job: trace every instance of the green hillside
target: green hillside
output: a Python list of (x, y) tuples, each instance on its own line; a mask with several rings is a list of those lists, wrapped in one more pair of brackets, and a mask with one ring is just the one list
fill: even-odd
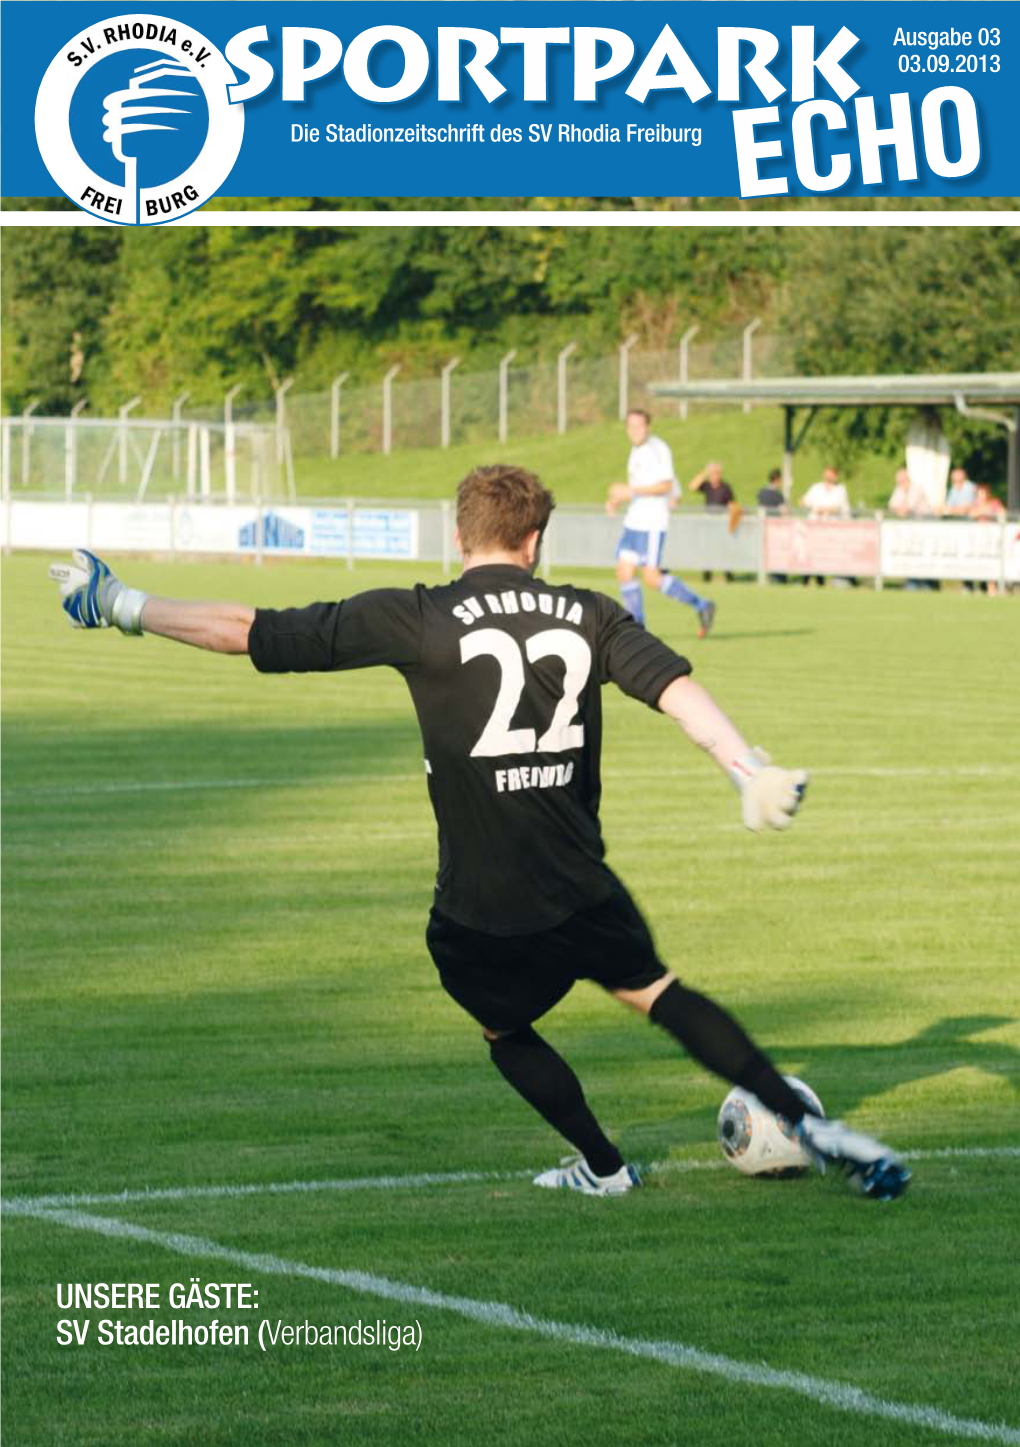
[[(507, 459), (536, 471), (562, 504), (603, 503), (609, 483), (624, 478), (629, 447), (621, 424), (608, 423), (578, 428), (562, 436), (544, 436), (527, 439), (395, 452), (389, 454), (351, 454), (336, 460), (301, 461), (295, 466), (298, 492), (305, 497), (357, 496), (418, 499), (449, 498), (457, 482), (474, 466)], [(747, 414), (735, 409), (692, 414), (683, 422), (662, 410), (655, 416), (654, 429), (669, 442), (685, 493), (684, 504), (702, 508), (701, 500), (687, 491), (689, 479), (710, 459), (720, 460), (740, 502), (752, 506), (769, 469), (781, 463), (784, 420), (780, 409), (762, 408)], [(895, 462), (869, 452), (857, 456), (843, 474), (853, 504), (884, 506), (892, 489)], [(795, 499), (833, 458), (822, 443), (809, 438), (794, 459)]]

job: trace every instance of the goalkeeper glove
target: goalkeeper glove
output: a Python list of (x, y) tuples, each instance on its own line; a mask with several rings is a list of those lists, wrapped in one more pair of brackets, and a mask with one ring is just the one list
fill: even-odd
[(768, 755), (755, 749), (750, 756), (736, 761), (730, 770), (731, 776), (741, 795), (743, 822), (750, 831), (759, 832), (766, 826), (779, 830), (788, 828), (804, 797), (808, 781), (808, 774), (802, 770), (792, 771), (773, 766)]
[(141, 614), (148, 595), (140, 591), (126, 587), (112, 572), (106, 563), (86, 549), (73, 550), (71, 564), (51, 564), (48, 575), (59, 584), (63, 608), (72, 626), (90, 629), (117, 626), (123, 633), (137, 635), (142, 633)]

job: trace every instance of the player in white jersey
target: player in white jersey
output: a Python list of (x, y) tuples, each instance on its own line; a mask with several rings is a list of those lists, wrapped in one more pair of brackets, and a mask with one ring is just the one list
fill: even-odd
[(610, 487), (607, 508), (611, 514), (625, 501), (629, 504), (616, 554), (616, 572), (624, 605), (639, 624), (644, 622), (642, 586), (635, 575), (639, 566), (645, 581), (668, 597), (695, 608), (699, 621), (698, 636), (703, 638), (711, 628), (716, 605), (694, 593), (678, 578), (661, 570), (660, 565), (669, 523), (669, 513), (680, 492), (670, 448), (666, 442), (650, 432), (650, 415), (642, 409), (631, 409), (626, 416), (626, 430), (632, 445), (628, 463), (628, 482)]

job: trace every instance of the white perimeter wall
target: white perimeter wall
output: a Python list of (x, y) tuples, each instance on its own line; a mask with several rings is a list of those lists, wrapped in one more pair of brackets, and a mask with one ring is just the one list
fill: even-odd
[[(63, 553), (78, 545), (102, 552), (301, 556), (453, 562), (452, 509), (448, 503), (342, 502), (328, 500), (298, 504), (140, 503), (47, 500), (9, 497), (0, 506), (0, 547)], [(664, 565), (676, 570), (721, 569), (764, 576), (769, 571), (846, 574), (865, 578), (907, 578), (1020, 582), (1020, 520), (989, 523), (856, 518), (844, 524), (745, 514), (734, 528), (725, 514), (680, 512), (672, 518)], [(556, 567), (610, 565), (621, 528), (620, 519), (592, 509), (560, 508), (554, 513), (544, 552)]]

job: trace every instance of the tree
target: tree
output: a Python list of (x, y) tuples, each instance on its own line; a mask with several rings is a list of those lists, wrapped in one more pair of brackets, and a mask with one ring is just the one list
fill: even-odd
[(78, 399), (89, 396), (91, 387), (102, 366), (102, 327), (114, 293), (117, 261), (124, 234), (119, 228), (99, 229), (70, 227), (38, 228), (8, 228), (4, 239), (2, 285), (4, 304), (4, 410), (16, 414), (37, 397), (42, 413), (67, 413)]
[[(792, 333), (797, 369), (805, 375), (989, 372), (1020, 370), (1020, 237), (1013, 228), (939, 227), (925, 228), (837, 228), (797, 232), (783, 325)], [(820, 417), (818, 424), (844, 458), (867, 448), (891, 455), (900, 449), (913, 416), (907, 409), (870, 408), (833, 411)], [(1005, 432), (992, 424), (970, 421), (945, 408), (941, 420), (956, 458), (976, 475), (998, 480), (1005, 472)]]

